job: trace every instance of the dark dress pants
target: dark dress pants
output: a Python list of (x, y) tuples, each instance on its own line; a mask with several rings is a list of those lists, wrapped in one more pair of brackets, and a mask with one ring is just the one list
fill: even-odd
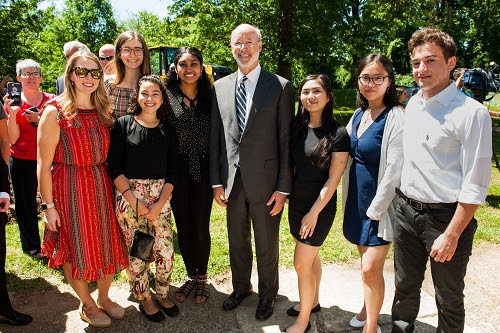
[(189, 168), (188, 157), (184, 155), (178, 155), (177, 179), (172, 196), (171, 204), (177, 228), (179, 248), (189, 277), (193, 277), (197, 275), (206, 275), (210, 252), (211, 244), (211, 238), (209, 228), (213, 197), (213, 193), (209, 179), (208, 157), (204, 155), (201, 159), (201, 182), (195, 182), (193, 178), (189, 173)]
[(279, 254), (279, 225), (282, 212), (274, 217), (269, 214), (273, 206), (266, 206), (267, 200), (263, 202), (250, 202), (246, 196), (239, 169), (237, 170), (232, 190), (228, 199), (227, 212), (227, 221), (233, 289), (241, 294), (249, 291), (251, 287), (250, 279), (251, 277), (253, 257), (251, 239), (251, 224), (253, 227), (258, 275), (258, 290), (260, 299), (275, 299), (279, 286), (278, 266)]
[(37, 197), (37, 176), (36, 172), (37, 164), (36, 160), (26, 160), (15, 158), (10, 156), (10, 172), (14, 198), (16, 217), (19, 227), (22, 250), (26, 252), (34, 250), (40, 250), (41, 246), (38, 225), (38, 217), (36, 197)]
[[(415, 328), (415, 321), (418, 314), (420, 303), (420, 292), (431, 248), (435, 239), (444, 232), (455, 212), (455, 209), (421, 211), (415, 210), (402, 199), (396, 196), (396, 216), (394, 233), (395, 294), (392, 309), (393, 333), (414, 332)], [(471, 254), (473, 238), (477, 227), (477, 221), (473, 218), (463, 232), (460, 238), (453, 258), (449, 261), (442, 263), (435, 262), (431, 257), (430, 265), (435, 291), (435, 298), (438, 311), (438, 325), (436, 332), (448, 333), (463, 332), (465, 317), (463, 290), (465, 286), (464, 279), (469, 258)]]
[(6, 237), (5, 226), (7, 222), (7, 217), (6, 213), (0, 213), (0, 314), (10, 314), (13, 310), (9, 297), (7, 289), (7, 285), (5, 268), (6, 256)]

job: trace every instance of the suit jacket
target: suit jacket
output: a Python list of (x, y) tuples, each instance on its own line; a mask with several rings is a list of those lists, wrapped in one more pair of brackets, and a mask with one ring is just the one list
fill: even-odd
[(213, 92), (210, 137), (210, 180), (212, 185), (222, 184), (225, 189), (226, 199), (230, 196), (238, 163), (245, 192), (249, 200), (255, 202), (266, 202), (275, 190), (286, 193), (290, 193), (292, 189), (292, 168), (290, 158), (290, 148), (291, 126), (294, 109), (294, 102), (291, 82), (281, 77), (273, 74), (262, 69), (256, 87), (250, 106), (247, 123), (240, 140), (236, 114), (235, 99), (237, 76), (236, 72), (215, 82)]
[(59, 95), (63, 93), (64, 91), (64, 75), (62, 75), (56, 79), (56, 95)]

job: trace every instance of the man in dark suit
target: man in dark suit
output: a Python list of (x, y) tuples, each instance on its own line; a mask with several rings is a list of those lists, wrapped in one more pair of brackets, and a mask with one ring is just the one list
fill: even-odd
[[(29, 323), (33, 320), (31, 316), (17, 312), (12, 307), (9, 297), (6, 284), (5, 262), (6, 254), (6, 241), (5, 226), (8, 221), (6, 211), (8, 210), (10, 203), (10, 195), (9, 197), (10, 187), (8, 177), (8, 168), (4, 159), (0, 157), (0, 323), (7, 323), (11, 325), (24, 325)], [(5, 121), (6, 115), (0, 102), (1, 109), (0, 114), (0, 121)]]
[(233, 291), (221, 306), (226, 310), (233, 310), (253, 291), (250, 281), (252, 268), (251, 219), (254, 233), (259, 281), (258, 287), (259, 301), (256, 312), (256, 319), (261, 320), (269, 318), (273, 312), (274, 300), (278, 291), (279, 224), (286, 195), (292, 191), (292, 169), (290, 161), (290, 140), (294, 103), (291, 83), (283, 78), (263, 70), (259, 64), (259, 55), (263, 47), (259, 29), (247, 24), (242, 24), (232, 31), (231, 38), (231, 46), (233, 55), (238, 65), (238, 71), (217, 81), (214, 86), (210, 140), (210, 177), (215, 199), (220, 206), (227, 207), (227, 222)]

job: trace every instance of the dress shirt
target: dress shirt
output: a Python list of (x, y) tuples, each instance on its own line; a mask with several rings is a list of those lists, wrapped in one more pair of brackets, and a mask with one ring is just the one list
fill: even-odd
[(0, 192), (0, 198), (6, 198), (10, 200), (10, 195), (6, 192)]
[(491, 176), (492, 132), (492, 124), (487, 108), (475, 100), (457, 92), (455, 83), (450, 80), (450, 85), (442, 91), (429, 99), (424, 99), (421, 90), (411, 98), (405, 110), (406, 116), (403, 144), (404, 160), (401, 179), (401, 190), (408, 197), (427, 203), (451, 203), (457, 201), (470, 204), (483, 204), (487, 195)]
[[(245, 126), (249, 118), (248, 117), (249, 113), (252, 102), (252, 100), (256, 87), (261, 71), (261, 67), (259, 63), (256, 68), (246, 75), (247, 79), (244, 83), (246, 91), (246, 99), (245, 122)], [(237, 73), (237, 84), (235, 90), (240, 83), (244, 75), (238, 68)]]

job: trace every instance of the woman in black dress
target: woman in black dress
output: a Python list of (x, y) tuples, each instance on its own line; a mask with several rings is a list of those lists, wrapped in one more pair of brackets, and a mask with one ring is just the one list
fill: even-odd
[(287, 314), (291, 316), (297, 316), (297, 321), (284, 332), (307, 332), (310, 328), (309, 318), (311, 311), (315, 312), (320, 311), (318, 296), (321, 277), (321, 264), (318, 252), (332, 225), (335, 216), (337, 199), (336, 190), (348, 160), (349, 142), (349, 137), (345, 128), (340, 125), (333, 117), (333, 97), (331, 84), (329, 78), (323, 74), (310, 74), (302, 81), (299, 88), (300, 96), (300, 102), (298, 112), (295, 120), (292, 147), (292, 155), (295, 168), (293, 190), (290, 196), (289, 205), (289, 216), (290, 232), (294, 236), (296, 244), (294, 259), (294, 264), (298, 277), (300, 305), (289, 308)]
[(173, 57), (173, 63), (167, 75), (167, 92), (171, 107), (168, 117), (169, 122), (176, 130), (178, 137), (178, 180), (173, 193), (172, 206), (178, 233), (179, 248), (184, 261), (188, 277), (186, 281), (176, 292), (176, 300), (183, 301), (195, 288), (194, 297), (194, 303), (204, 303), (209, 296), (209, 291), (207, 283), (207, 269), (210, 252), (211, 242), (209, 227), (213, 196), (209, 178), (209, 166), (208, 166), (211, 83), (203, 65), (202, 53), (194, 47), (180, 47)]

